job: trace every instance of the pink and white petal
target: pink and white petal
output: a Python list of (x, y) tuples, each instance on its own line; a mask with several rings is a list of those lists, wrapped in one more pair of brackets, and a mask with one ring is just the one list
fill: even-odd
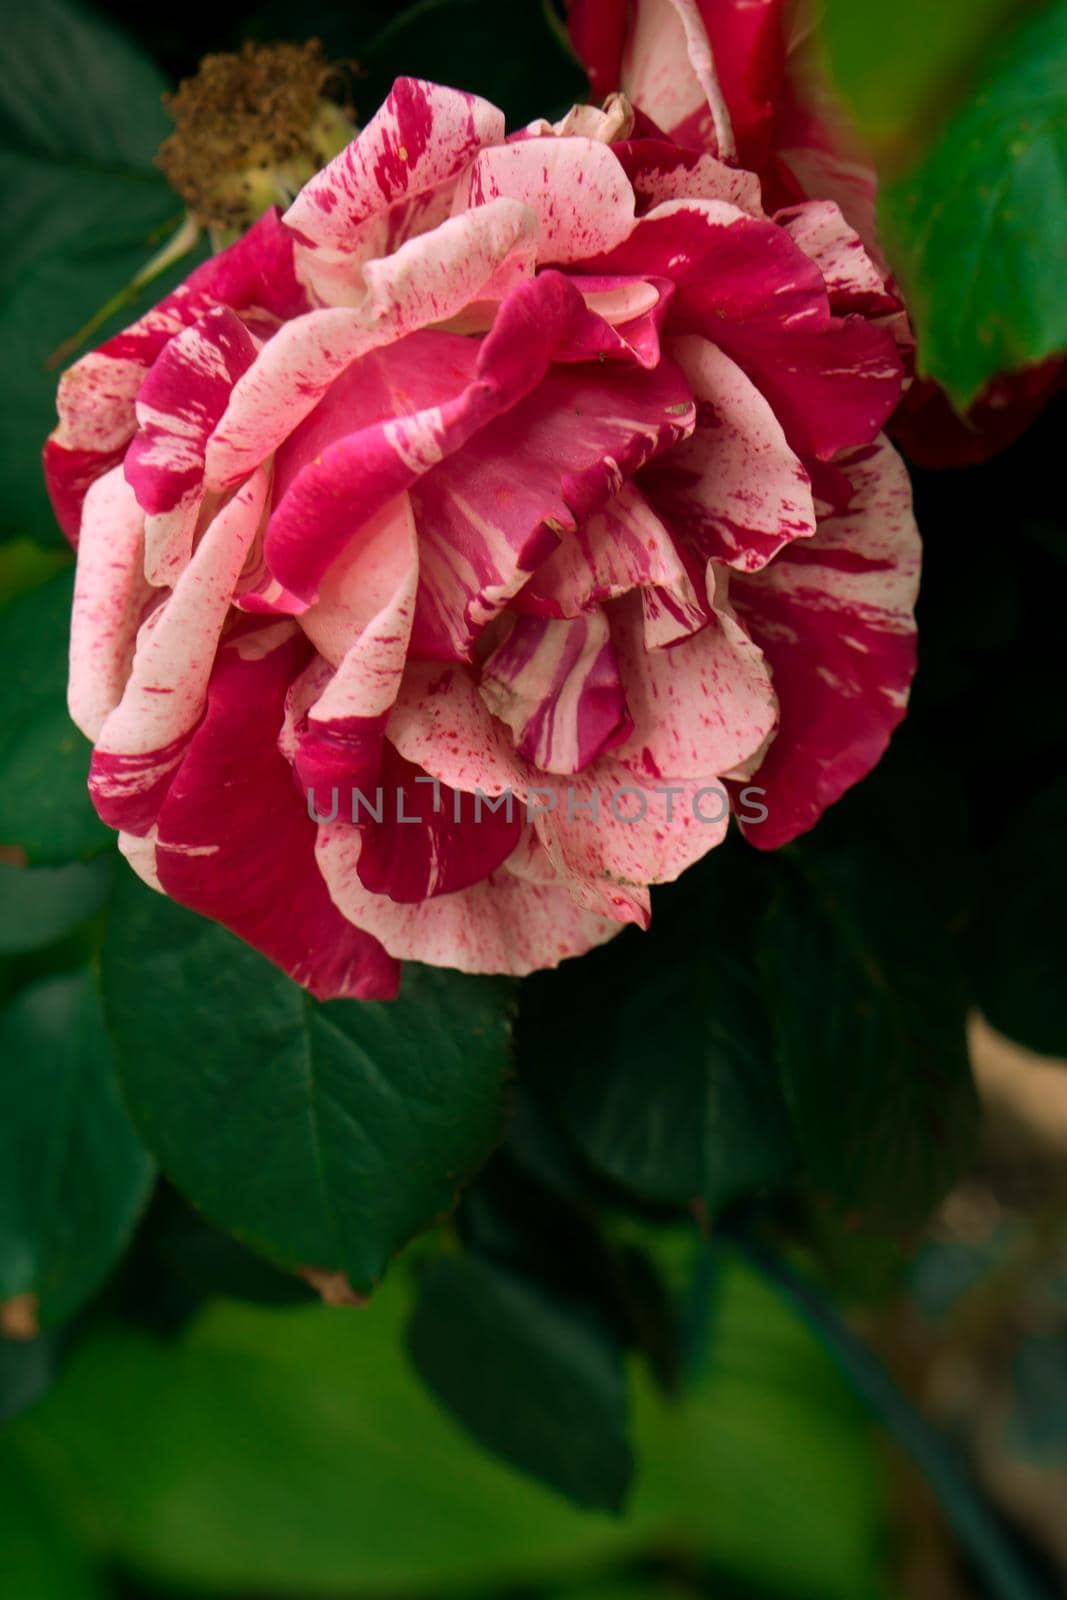
[[(298, 750), (301, 730), (305, 727), (308, 712), (313, 704), (318, 700), (333, 678), (335, 670), (325, 658), (314, 653), (304, 668), (292, 681), (287, 692), (281, 726), (278, 735), (278, 749), (290, 766), (294, 768)], [(317, 815), (332, 804), (332, 797), (324, 800), (325, 789), (307, 785), (308, 812)], [(286, 628), (286, 637), (294, 624), (290, 622), (277, 622), (276, 626)], [(342, 802), (338, 794), (338, 808)]]
[(710, 609), (706, 601), (700, 601), (695, 585), (687, 572), (676, 581), (666, 585), (654, 585), (641, 590), (644, 642), (647, 650), (659, 650), (669, 648), (700, 631), (710, 621)]
[(819, 268), (827, 288), (831, 307), (837, 313), (857, 312), (870, 316), (898, 313), (900, 301), (887, 288), (884, 275), (868, 253), (860, 237), (846, 220), (836, 202), (822, 199), (808, 201), (778, 212), (775, 219)]
[[(265, 513), (234, 590), (233, 603), (238, 610), (256, 615), (267, 616), (298, 617), (306, 608), (304, 603), (286, 591), (273, 577), (267, 568), (264, 551), (267, 517)], [(208, 505), (217, 504), (226, 494), (211, 493), (206, 498)], [(273, 465), (269, 457), (263, 468), (271, 480), (274, 476)], [(268, 491), (267, 512), (271, 497)]]
[(368, 292), (363, 314), (375, 328), (380, 324), (395, 330), (394, 337), (431, 324), (445, 324), (473, 301), (503, 299), (512, 288), (535, 272), (540, 221), (536, 209), (519, 199), (503, 196), (472, 211), (447, 217), (431, 231), (404, 242), (387, 257), (369, 261), (363, 270)]
[(685, 540), (703, 563), (712, 558), (745, 572), (763, 567), (787, 542), (815, 534), (816, 516), (810, 476), (790, 446), (770, 404), (736, 363), (709, 340), (690, 334), (671, 341), (671, 353), (683, 371), (697, 401), (697, 428), (690, 438), (680, 443), (668, 458), (649, 466), (643, 479), (644, 490), (675, 536)]
[(275, 211), (268, 212), (238, 241), (196, 268), (182, 284), (135, 323), (74, 364), (61, 377), (57, 402), (59, 422), (43, 451), (46, 482), (61, 527), (72, 541), (76, 540), (82, 501), (89, 484), (118, 461), (136, 426), (134, 404), (144, 377), (169, 340), (218, 305), (228, 305), (267, 334), (282, 320), (305, 312), (309, 303), (293, 272), (293, 236), (283, 227)]
[(797, 26), (796, 14), (804, 9), (790, 5), (789, 0), (698, 0), (714, 57), (716, 70), (729, 111), (736, 141), (738, 165), (753, 170), (762, 171), (768, 157), (785, 64), (788, 26)]
[(319, 998), (392, 998), (398, 989), (398, 969), (374, 938), (344, 919), (332, 902), (315, 862), (316, 828), (276, 746), (287, 688), (307, 659), (308, 646), (296, 629), (283, 623), (224, 645), (212, 675), (206, 711), (161, 809), (155, 846), (156, 868), (163, 891), (187, 907), (223, 924), (266, 956)]
[(572, 774), (588, 766), (601, 752), (623, 742), (632, 731), (606, 616), (599, 606), (570, 620), (556, 620), (527, 615), (517, 617), (508, 635), (482, 665), (480, 692), (491, 712), (511, 728), (517, 753), (547, 773)]
[(762, 848), (777, 848), (814, 824), (824, 809), (875, 766), (905, 710), (916, 657), (913, 609), (918, 587), (921, 551), (911, 508), (910, 483), (902, 460), (883, 438), (841, 464), (851, 480), (855, 495), (849, 511), (821, 520), (817, 536), (806, 544), (790, 546), (764, 571), (737, 579), (731, 590), (738, 614), (771, 663), (781, 708), (779, 732), (755, 775), (770, 815), (765, 822), (740, 824), (752, 842)]
[(566, 891), (574, 904), (583, 910), (625, 926), (634, 925), (646, 932), (651, 922), (651, 896), (648, 888), (641, 885), (625, 885), (593, 880), (571, 875), (566, 877)]
[[(285, 223), (296, 237), (298, 270), (322, 304), (356, 304), (363, 291), (361, 268), (367, 260), (385, 255), (401, 241), (390, 224), (390, 214), (456, 180), (484, 146), (497, 144), (504, 138), (504, 114), (476, 96), (412, 78), (398, 78), (385, 101), (354, 141), (306, 184), (285, 215)], [(440, 219), (429, 213), (422, 218), (424, 225)]]
[(138, 431), (126, 454), (125, 473), (143, 509), (149, 513), (169, 511), (202, 484), (205, 444), (225, 408), (234, 384), (254, 362), (257, 345), (239, 318), (228, 308), (219, 305), (169, 340), (141, 384), (135, 406)]
[(331, 446), (395, 419), (449, 405), (476, 381), (480, 342), (476, 340), (437, 330), (419, 330), (396, 342), (372, 350), (346, 367), (329, 386), (316, 405), (282, 442), (275, 453), (273, 502), (276, 506), (305, 467), (320, 464), (324, 452)]
[(156, 845), (157, 831), (155, 825), (144, 836), (120, 831), (116, 839), (119, 851), (140, 879), (150, 888), (161, 894), (165, 893), (159, 879), (156, 862)]
[[(61, 444), (58, 435), (62, 430), (58, 429), (47, 439), (42, 452), (42, 464), (46, 487), (57, 523), (71, 545), (77, 549), (83, 507), (87, 491), (97, 479), (122, 462), (126, 444), (133, 431), (133, 401), (136, 388), (129, 396), (129, 422), (123, 426), (119, 442), (113, 445), (101, 444), (99, 448), (78, 448)], [(144, 373), (138, 368), (136, 378), (138, 386)]]
[(593, 139), (570, 137), (523, 140), (481, 151), (456, 195), (456, 209), (473, 209), (503, 195), (532, 207), (540, 221), (537, 262), (560, 264), (575, 262), (609, 251), (626, 239), (634, 223), (634, 194), (626, 175), (609, 146)]
[(312, 311), (284, 325), (263, 348), (256, 361), (236, 384), (207, 444), (205, 459), (206, 484), (217, 491), (240, 479), (282, 443), (319, 402), (339, 374), (375, 345), (374, 333), (356, 311), (340, 308)]
[(376, 780), (385, 728), (403, 675), (414, 610), (418, 573), (417, 539), (410, 501), (406, 495), (384, 507), (325, 576), (319, 601), (300, 617), (301, 627), (322, 655), (337, 668), (299, 723), (294, 764), (302, 786), (322, 790), (337, 784), (369, 788)]
[(621, 64), (629, 15), (628, 8), (615, 0), (570, 0), (566, 7), (568, 28), (574, 50), (588, 73), (592, 99), (600, 100), (619, 88)]
[(876, 172), (868, 160), (858, 154), (850, 155), (828, 144), (814, 143), (807, 145), (784, 145), (777, 153), (777, 160), (787, 169), (800, 193), (816, 195), (831, 195), (860, 237), (874, 260), (884, 260), (879, 243), (876, 215), (878, 185)]
[(579, 905), (618, 917), (629, 907), (628, 919), (648, 925), (640, 910), (648, 904), (647, 885), (672, 881), (725, 838), (731, 809), (725, 786), (714, 777), (685, 781), (657, 781), (633, 761), (609, 755), (575, 778), (561, 796), (554, 810), (536, 817), (535, 826), (548, 855)]
[(783, 230), (767, 219), (754, 217), (723, 200), (687, 198), (660, 203), (639, 220), (623, 244), (587, 266), (587, 271), (669, 277), (684, 295), (691, 316), (706, 306), (712, 308), (724, 324), (788, 329), (807, 326), (824, 327), (830, 315), (822, 274)]
[(536, 829), (533, 825), (524, 823), (519, 840), (514, 850), (505, 863), (506, 870), (521, 879), (535, 884), (558, 886), (563, 882), (560, 872), (550, 859), (541, 842)]
[(335, 563), (324, 574), (318, 600), (300, 615), (300, 626), (327, 660), (337, 669), (349, 659), (352, 650), (387, 612), (394, 617), (397, 630), (406, 636), (400, 642), (403, 661), (410, 624), (409, 606), (417, 577), (418, 552), (416, 530), (409, 497), (405, 493), (387, 504), (363, 525)]
[(235, 585), (260, 522), (267, 493), (267, 473), (261, 470), (218, 512), (168, 599), (154, 611), (139, 631), (130, 673), (121, 700), (100, 729), (91, 763), (89, 785), (98, 813), (110, 826), (141, 834), (151, 825), (192, 733), (201, 717), (220, 634), (228, 614)]
[(360, 811), (364, 841), (357, 861), (360, 880), (367, 890), (402, 904), (418, 903), (462, 890), (484, 880), (503, 865), (518, 844), (524, 824), (522, 806), (509, 797), (497, 807), (439, 784), (406, 760), (387, 742), (383, 748), (376, 799), (378, 815), (371, 817)]
[(529, 882), (565, 889), (575, 905), (613, 923), (623, 925), (633, 924), (647, 930), (651, 919), (651, 901), (648, 887), (636, 884), (619, 884), (603, 879), (579, 878), (570, 873), (565, 864), (556, 865), (543, 844), (536, 826), (526, 826), (515, 850), (505, 863), (506, 871)]
[(411, 959), (468, 972), (525, 975), (602, 945), (619, 931), (621, 924), (580, 910), (564, 889), (531, 882), (508, 871), (506, 865), (474, 886), (418, 904), (401, 904), (365, 889), (357, 871), (363, 831), (336, 823), (320, 828), (317, 859), (333, 900), (343, 914), (371, 932), (395, 959)]
[(548, 853), (536, 828), (529, 828), (505, 866), (507, 871), (530, 881), (565, 889), (573, 903), (581, 909), (620, 926), (634, 925), (646, 931), (651, 921), (651, 899), (648, 887), (640, 884), (620, 883), (601, 877), (596, 879), (578, 876), (571, 872), (557, 850), (558, 865)]
[(136, 402), (137, 431), (125, 454), (124, 472), (147, 516), (145, 531), (145, 571), (150, 582), (160, 585), (171, 583), (188, 560), (203, 494), (204, 458), (207, 439), (224, 410), (235, 381), (254, 361), (257, 346), (238, 317), (226, 307), (217, 307), (170, 340), (142, 383)]
[(479, 97), (419, 79), (398, 77), (385, 101), (355, 139), (305, 185), (285, 215), (284, 224), (308, 243), (346, 247), (362, 226), (411, 194), (433, 189), (465, 169), (484, 146), (501, 143), (505, 130), (503, 113)]
[(580, 370), (551, 368), (534, 393), (480, 432), (465, 448), (426, 474), (413, 490), (421, 553), (421, 578), (412, 648), (417, 655), (441, 659), (469, 659), (476, 638), (558, 546), (623, 488), (624, 483), (653, 457), (675, 445), (691, 431), (696, 416), (688, 387), (676, 366), (666, 357), (652, 373), (610, 362)]
[(145, 572), (149, 582), (158, 587), (171, 586), (189, 559), (198, 531), (211, 516), (217, 500), (207, 503), (200, 489), (195, 491), (170, 510), (145, 515)]
[(797, 452), (819, 462), (831, 462), (838, 452), (868, 445), (876, 439), (896, 407), (904, 388), (904, 366), (892, 326), (871, 322), (863, 315), (833, 317), (829, 328), (821, 335), (805, 329), (789, 342), (786, 361), (775, 357), (773, 340), (766, 334), (758, 334), (745, 346), (739, 345), (735, 357), (768, 397)]
[(587, 308), (613, 327), (631, 323), (651, 311), (657, 310), (671, 287), (669, 280), (664, 279), (655, 284), (645, 280), (626, 277), (591, 277), (572, 275), (570, 280), (581, 292)]
[(572, 107), (563, 118), (554, 124), (540, 123), (529, 124), (530, 135), (553, 133), (559, 136), (578, 136), (614, 145), (616, 141), (628, 138), (633, 128), (634, 110), (624, 95), (612, 94), (605, 98), (603, 106), (588, 104), (578, 104)]
[(143, 574), (143, 537), (144, 515), (119, 466), (92, 483), (85, 500), (72, 607), (68, 704), (72, 720), (90, 740), (95, 740), (108, 715), (120, 702), (130, 669), (136, 636), (153, 592)]
[(387, 728), (389, 740), (406, 760), (453, 789), (473, 795), (477, 790), (495, 798), (511, 790), (519, 800), (525, 800), (528, 768), (516, 755), (508, 731), (490, 712), (480, 694), (471, 668), (412, 662), (408, 666)]
[[(514, 609), (542, 616), (575, 617), (592, 606), (641, 588), (646, 605), (646, 643), (653, 649), (701, 628), (709, 616), (671, 536), (637, 487), (629, 481), (603, 509), (564, 538), (515, 599)], [(687, 446), (684, 440), (669, 454), (670, 462)]]
[(366, 268), (371, 261), (386, 260), (397, 249), (412, 239), (434, 231), (451, 217), (454, 195), (463, 173), (447, 178), (439, 187), (411, 194), (385, 211), (371, 218), (353, 237), (348, 246), (320, 246), (311, 251), (301, 245), (298, 235), (294, 234), (299, 269), (313, 307), (356, 308), (363, 304), (366, 294)]
[(324, 447), (295, 473), (274, 509), (264, 547), (269, 568), (282, 585), (308, 603), (314, 600), (322, 576), (356, 529), (390, 499), (414, 485), (428, 470), (455, 452), (490, 421), (512, 407), (540, 383), (555, 352), (585, 308), (578, 292), (559, 273), (547, 273), (518, 285), (504, 301), (491, 333), (477, 347), (455, 335), (436, 334), (435, 359), (422, 377), (439, 383), (450, 372), (440, 369), (450, 350), (467, 345), (465, 360), (476, 354), (473, 376), (447, 398), (405, 415), (395, 403), (388, 419), (351, 432)]
[(431, 232), (408, 241), (390, 256), (365, 264), (365, 292), (358, 307), (315, 310), (288, 323), (264, 346), (256, 362), (238, 381), (206, 448), (207, 485), (218, 489), (237, 481), (273, 450), (307, 417), (341, 373), (360, 357), (432, 323), (448, 322), (479, 296), (499, 290), (510, 272), (516, 281), (530, 271), (538, 223), (532, 210), (515, 201), (502, 199), (475, 212), (448, 219)]
[(273, 210), (264, 214), (240, 239), (193, 270), (186, 280), (142, 317), (70, 367), (61, 377), (58, 404), (61, 424), (52, 437), (68, 448), (87, 450), (112, 448), (129, 438), (135, 422), (133, 406), (143, 378), (170, 340), (218, 306), (227, 306), (266, 330), (309, 309), (306, 297), (294, 277), (292, 237)]
[(308, 297), (297, 276), (293, 238), (274, 207), (258, 219), (237, 241), (198, 266), (175, 293), (157, 307), (180, 311), (180, 327), (193, 322), (213, 306), (221, 303), (240, 313), (257, 337), (267, 337), (279, 324), (310, 309)]
[(617, 755), (649, 780), (703, 779), (730, 771), (760, 746), (777, 721), (777, 703), (768, 666), (761, 651), (731, 614), (724, 593), (725, 569), (720, 569), (715, 592), (708, 594), (715, 612), (711, 624), (666, 650), (647, 651), (640, 609), (631, 603), (620, 610), (614, 637), (627, 701), (635, 731)]
[(708, 149), (726, 162), (736, 155), (730, 117), (713, 62), (711, 48), (696, 0), (637, 0), (621, 63), (620, 85), (624, 93), (641, 110), (681, 144)]
[(669, 534), (635, 484), (628, 481), (605, 507), (562, 539), (553, 554), (541, 564), (516, 599), (516, 609), (543, 616), (575, 617), (592, 606), (647, 585), (671, 582), (684, 569)]
[(685, 148), (663, 139), (639, 138), (616, 144), (613, 148), (630, 181), (642, 211), (669, 201), (694, 198), (722, 201), (758, 218), (764, 217), (760, 181), (756, 174), (726, 164), (709, 153)]
[(559, 352), (558, 359), (570, 361), (617, 359), (632, 361), (647, 369), (655, 369), (661, 358), (660, 332), (674, 291), (670, 279), (648, 280), (620, 277), (587, 277), (571, 276), (571, 280), (581, 293), (589, 315), (582, 320), (566, 347)]
[(666, 202), (641, 219), (624, 245), (591, 265), (591, 269), (649, 275), (668, 270), (676, 285), (667, 326), (678, 333), (699, 333), (716, 344), (739, 365), (770, 403), (792, 448), (805, 460), (828, 461), (841, 450), (869, 443), (883, 426), (900, 396), (904, 372), (892, 334), (859, 316), (833, 317), (821, 272), (781, 227), (747, 216), (718, 201)]
[[(787, 0), (698, 0), (699, 13), (714, 56), (715, 74), (732, 123), (739, 167), (754, 171), (764, 170), (776, 110), (780, 101), (786, 37)], [(568, 0), (568, 24), (576, 52), (589, 73), (593, 96), (599, 98), (620, 86), (626, 31), (632, 20), (632, 10), (618, 0)], [(660, 52), (673, 63), (675, 74), (695, 100), (694, 73), (686, 67), (675, 32), (655, 30), (654, 18), (639, 46), (642, 63), (650, 75), (656, 72)], [(673, 86), (669, 64), (661, 79), (663, 95), (669, 96)], [(704, 142), (699, 124), (686, 129), (700, 145)], [(656, 114), (641, 106), (650, 117)]]

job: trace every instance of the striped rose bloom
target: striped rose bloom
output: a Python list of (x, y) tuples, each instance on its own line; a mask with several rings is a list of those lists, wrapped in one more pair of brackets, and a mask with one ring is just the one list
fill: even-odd
[[(756, 177), (731, 161), (670, 137), (620, 96), (510, 135), (493, 105), (452, 89), (403, 78), (353, 143), (307, 184), (283, 217), (271, 212), (141, 319), (64, 374), (45, 466), (58, 518), (79, 550), (71, 642), (70, 712), (94, 744), (90, 792), (134, 869), (173, 899), (225, 924), (321, 997), (392, 995), (404, 957), (479, 972), (525, 973), (587, 950), (650, 916), (649, 885), (671, 880), (724, 838), (731, 800), (752, 843), (773, 848), (797, 835), (877, 761), (904, 709), (913, 668), (918, 546), (904, 466), (880, 433), (899, 396), (903, 373), (890, 327), (896, 301), (835, 204), (805, 201), (768, 216)], [(730, 116), (709, 77), (712, 126)], [(701, 792), (730, 797), (717, 813)]]

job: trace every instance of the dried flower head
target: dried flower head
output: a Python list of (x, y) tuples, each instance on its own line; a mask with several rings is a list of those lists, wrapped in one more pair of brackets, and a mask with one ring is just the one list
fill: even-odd
[(338, 69), (327, 62), (320, 41), (259, 46), (246, 41), (239, 52), (207, 55), (194, 75), (163, 101), (177, 127), (160, 148), (156, 161), (200, 224), (218, 232), (244, 229), (274, 203), (287, 205), (305, 182), (351, 140), (355, 130), (350, 107), (340, 105), (326, 93), (339, 83)]

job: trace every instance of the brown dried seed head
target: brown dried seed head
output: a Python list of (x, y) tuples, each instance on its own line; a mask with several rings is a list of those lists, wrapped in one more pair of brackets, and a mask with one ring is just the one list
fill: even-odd
[(355, 135), (350, 107), (342, 107), (324, 92), (339, 79), (338, 70), (327, 63), (319, 40), (303, 44), (257, 45), (247, 42), (239, 52), (207, 55), (196, 74), (163, 99), (176, 127), (160, 148), (156, 162), (199, 222), (214, 229), (246, 228), (273, 203), (286, 204), (302, 185)]

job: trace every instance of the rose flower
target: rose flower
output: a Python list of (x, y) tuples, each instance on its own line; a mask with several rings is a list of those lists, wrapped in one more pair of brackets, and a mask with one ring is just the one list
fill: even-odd
[(919, 547), (904, 466), (881, 435), (903, 378), (880, 275), (835, 206), (802, 204), (770, 219), (752, 174), (672, 142), (619, 97), (506, 137), (501, 112), (467, 93), (402, 78), (360, 136), (305, 186), (283, 218), (271, 212), (140, 320), (65, 373), (45, 465), (56, 512), (78, 551), (71, 647), (70, 712), (94, 744), (89, 787), (140, 876), (177, 901), (225, 924), (321, 997), (392, 995), (403, 957), (478, 972), (526, 973), (587, 950), (650, 915), (649, 884), (670, 881), (724, 838), (729, 798), (754, 844), (772, 848), (796, 836), (877, 761), (904, 710), (912, 670)]
[(1067, 381), (1067, 365), (1060, 356), (993, 378), (962, 417), (935, 379), (915, 376), (915, 341), (879, 244), (876, 216), (878, 177), (873, 161), (828, 82), (817, 37), (819, 0), (610, 0), (566, 0), (571, 39), (597, 96), (621, 89), (638, 112), (681, 145), (720, 156), (758, 175), (765, 209), (774, 212), (808, 199), (832, 202), (859, 235), (897, 309), (892, 325), (909, 377), (890, 432), (915, 464), (935, 468), (971, 465), (986, 460), (1018, 439)]

